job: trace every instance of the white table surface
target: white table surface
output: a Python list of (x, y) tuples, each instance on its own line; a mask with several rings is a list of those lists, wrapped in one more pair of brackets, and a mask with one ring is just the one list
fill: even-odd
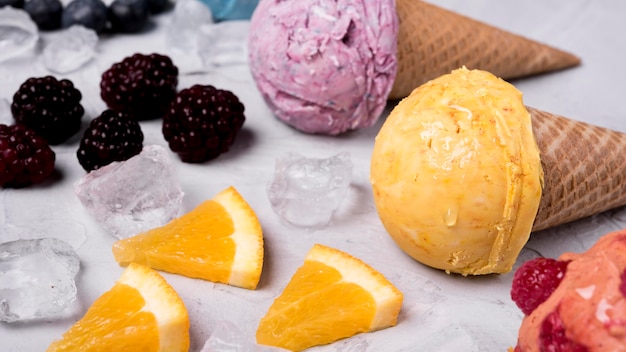
[[(369, 162), (374, 138), (384, 119), (373, 127), (336, 137), (305, 135), (278, 121), (267, 108), (255, 86), (245, 64), (218, 68), (208, 73), (180, 76), (179, 89), (199, 83), (233, 91), (245, 105), (247, 119), (230, 152), (213, 161), (198, 165), (186, 164), (174, 159), (185, 196), (182, 213), (230, 185), (235, 186), (255, 210), (263, 227), (265, 240), (265, 260), (260, 285), (254, 291), (168, 274), (162, 274), (178, 292), (187, 306), (191, 322), (191, 351), (199, 351), (216, 325), (223, 321), (235, 322), (246, 340), (253, 341), (258, 321), (285, 285), (312, 245), (322, 243), (345, 251), (363, 260), (382, 273), (404, 293), (404, 304), (396, 327), (369, 334), (363, 334), (326, 346), (310, 349), (317, 351), (503, 351), (515, 344), (522, 315), (508, 296), (513, 273), (478, 277), (451, 275), (423, 266), (403, 253), (386, 233), (376, 214), (369, 182)], [(430, 0), (436, 4), (581, 56), (583, 65), (560, 72), (512, 82), (523, 92), (526, 105), (625, 132), (626, 69), (624, 65), (626, 50), (626, 2), (621, 0), (527, 0)], [(1, 351), (42, 351), (76, 321), (96, 298), (111, 287), (123, 270), (113, 259), (110, 246), (116, 239), (105, 232), (87, 213), (73, 193), (72, 184), (85, 173), (75, 157), (79, 139), (78, 134), (66, 143), (53, 147), (57, 156), (56, 169), (60, 176), (44, 185), (16, 190), (0, 189), (0, 240), (54, 236), (66, 240), (75, 247), (80, 257), (82, 270), (77, 277), (78, 299), (61, 318), (28, 323), (0, 324)], [(292, 150), (304, 151), (308, 157), (327, 157), (342, 151), (350, 151), (354, 165), (353, 183), (332, 224), (323, 230), (311, 231), (283, 225), (270, 207), (265, 188), (273, 176), (275, 159)], [(154, 17), (155, 29), (141, 35), (119, 35), (101, 40), (96, 60), (77, 72), (56, 76), (70, 78), (83, 94), (82, 102), (86, 110), (83, 127), (106, 107), (99, 96), (100, 74), (112, 64), (134, 53), (167, 52), (163, 34), (170, 15)], [(626, 208), (617, 210), (534, 234), (518, 261), (536, 256), (537, 252), (554, 258), (565, 251), (583, 251), (604, 233), (626, 227)], [(0, 97), (9, 100), (22, 82), (29, 77), (49, 74), (35, 55), (0, 63)], [(140, 123), (145, 135), (144, 144), (166, 145), (160, 131), (160, 120)]]

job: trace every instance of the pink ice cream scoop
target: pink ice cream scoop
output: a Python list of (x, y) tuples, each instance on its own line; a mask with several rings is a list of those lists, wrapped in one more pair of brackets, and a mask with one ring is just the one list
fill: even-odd
[(250, 69), (253, 77), (268, 106), (279, 119), (299, 130), (308, 133), (335, 135), (351, 130), (368, 127), (374, 124), (382, 113), (394, 81), (397, 69), (397, 41), (398, 21), (394, 0), (262, 0), (252, 16), (248, 44)]

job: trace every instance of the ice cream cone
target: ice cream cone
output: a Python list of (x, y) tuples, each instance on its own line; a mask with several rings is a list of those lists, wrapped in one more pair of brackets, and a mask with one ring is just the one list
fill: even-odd
[(539, 74), (575, 66), (580, 64), (580, 59), (574, 55), (546, 45), (419, 0), (396, 0), (396, 8), (399, 19), (398, 48), (398, 70), (389, 99), (400, 99), (409, 95), (412, 90), (425, 82), (463, 66), (472, 69), (480, 69), (488, 71), (506, 80)]
[(533, 225), (533, 231), (541, 230), (600, 213), (618, 207), (626, 205), (626, 134), (548, 113), (532, 108), (528, 108), (532, 118), (533, 129), (540, 152), (540, 157), (544, 173), (544, 185), (538, 212)]

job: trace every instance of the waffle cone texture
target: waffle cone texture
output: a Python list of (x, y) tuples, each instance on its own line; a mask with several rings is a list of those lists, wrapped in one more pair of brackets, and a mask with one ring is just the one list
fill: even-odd
[(533, 132), (540, 150), (540, 156), (544, 174), (544, 185), (538, 212), (533, 225), (533, 231), (545, 229), (600, 213), (615, 208), (626, 205), (626, 134), (616, 131), (573, 120), (532, 108), (528, 108), (532, 118)]
[(413, 89), (430, 80), (463, 66), (472, 69), (480, 69), (488, 71), (506, 80), (534, 75), (576, 66), (580, 64), (580, 59), (569, 53), (486, 24), (419, 0), (396, 0), (396, 8), (399, 19), (398, 48), (398, 70), (389, 99), (400, 99), (408, 96)]

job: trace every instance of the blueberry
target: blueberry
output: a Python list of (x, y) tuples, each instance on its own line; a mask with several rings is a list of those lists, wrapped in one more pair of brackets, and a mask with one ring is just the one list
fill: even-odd
[(62, 16), (62, 25), (64, 29), (73, 25), (82, 25), (87, 28), (91, 29), (98, 33), (102, 33), (106, 26), (107, 22), (107, 6), (100, 0), (72, 0), (64, 10)]
[(111, 25), (111, 29), (115, 32), (130, 33), (138, 32), (143, 29), (148, 20), (149, 10), (147, 0), (114, 0), (109, 7), (108, 14), (108, 18)]
[(24, 10), (29, 14), (31, 18), (37, 25), (40, 30), (53, 30), (61, 27), (61, 18), (63, 11), (63, 4), (58, 0), (27, 0), (24, 4)]
[(171, 4), (169, 0), (147, 0), (149, 9), (151, 14), (157, 14), (162, 12), (169, 8)]
[(0, 8), (4, 7), (5, 6), (11, 6), (15, 8), (23, 8), (24, 4), (24, 0), (0, 0)]

